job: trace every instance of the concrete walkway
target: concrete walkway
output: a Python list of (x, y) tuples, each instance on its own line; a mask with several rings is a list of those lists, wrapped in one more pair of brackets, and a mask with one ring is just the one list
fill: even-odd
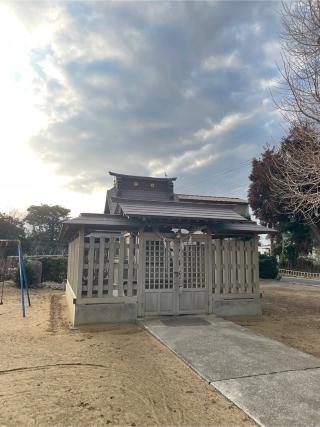
[(320, 359), (294, 349), (268, 338), (255, 334), (248, 330), (231, 322), (211, 315), (207, 316), (186, 316), (143, 320), (144, 327), (173, 351), (202, 377), (243, 410), (259, 424), (267, 426), (320, 426)]
[(283, 276), (280, 282), (283, 282), (288, 283), (294, 285), (298, 284), (299, 285), (319, 286), (320, 286), (320, 280), (316, 279), (310, 279), (294, 277), (287, 277)]

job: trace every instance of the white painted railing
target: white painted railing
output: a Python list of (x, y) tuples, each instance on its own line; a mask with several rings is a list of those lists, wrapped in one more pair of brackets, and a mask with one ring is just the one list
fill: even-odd
[(304, 278), (313, 279), (320, 279), (320, 273), (304, 272), (294, 270), (284, 269), (279, 269), (279, 274), (283, 276), (292, 277)]

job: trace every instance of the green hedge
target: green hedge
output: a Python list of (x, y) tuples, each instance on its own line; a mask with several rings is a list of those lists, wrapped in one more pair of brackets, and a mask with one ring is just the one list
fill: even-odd
[(61, 283), (66, 279), (67, 275), (67, 257), (43, 257), (39, 259), (42, 263), (42, 282), (48, 281), (52, 281), (56, 282)]
[[(35, 287), (39, 284), (38, 277), (40, 275), (37, 275), (32, 265), (29, 261), (25, 260), (24, 261), (25, 269), (27, 280), (28, 287)], [(14, 275), (14, 280), (17, 286), (20, 287), (20, 274), (19, 267), (16, 268)]]
[(275, 279), (278, 275), (278, 264), (276, 258), (277, 257), (265, 255), (259, 255), (259, 274), (260, 278), (264, 278)]
[[(42, 273), (41, 282), (50, 281), (61, 283), (67, 278), (67, 257), (43, 257), (36, 259), (42, 263)], [(27, 259), (24, 260), (26, 273), (28, 284), (31, 287), (37, 285), (37, 276), (31, 265), (31, 261)], [(15, 282), (20, 286), (19, 268), (17, 268), (15, 272)]]

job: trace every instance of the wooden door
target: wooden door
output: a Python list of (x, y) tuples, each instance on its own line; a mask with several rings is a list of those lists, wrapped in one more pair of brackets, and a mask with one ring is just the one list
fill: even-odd
[(187, 241), (180, 243), (179, 252), (179, 260), (178, 303), (179, 314), (187, 314), (208, 313), (209, 307), (208, 303), (209, 299), (208, 297), (207, 262), (208, 257), (206, 241), (202, 236), (192, 237)]
[(145, 233), (144, 242), (145, 259), (144, 278), (144, 315), (168, 315), (176, 314), (176, 293), (174, 277), (174, 250), (172, 241), (167, 241), (159, 237), (149, 236)]
[(144, 238), (144, 271), (143, 308), (141, 315), (149, 316), (152, 315), (171, 315), (204, 313), (208, 312), (208, 299), (207, 260), (208, 256), (207, 249), (206, 240), (204, 236), (198, 236), (182, 240), (161, 238), (154, 235), (145, 233)]

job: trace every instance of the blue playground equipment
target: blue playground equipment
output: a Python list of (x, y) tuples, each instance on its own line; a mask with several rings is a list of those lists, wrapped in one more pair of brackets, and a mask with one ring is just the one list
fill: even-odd
[[(18, 258), (19, 271), (20, 285), (21, 296), (22, 314), (24, 318), (26, 315), (25, 300), (25, 291), (26, 293), (29, 307), (31, 305), (29, 290), (27, 280), (26, 273), (21, 244), (20, 240), (8, 240), (0, 239), (0, 248), (11, 246), (17, 246)], [(3, 304), (2, 297), (3, 299), (3, 292), (5, 277), (3, 273), (3, 277), (2, 294), (0, 300), (0, 304)]]

